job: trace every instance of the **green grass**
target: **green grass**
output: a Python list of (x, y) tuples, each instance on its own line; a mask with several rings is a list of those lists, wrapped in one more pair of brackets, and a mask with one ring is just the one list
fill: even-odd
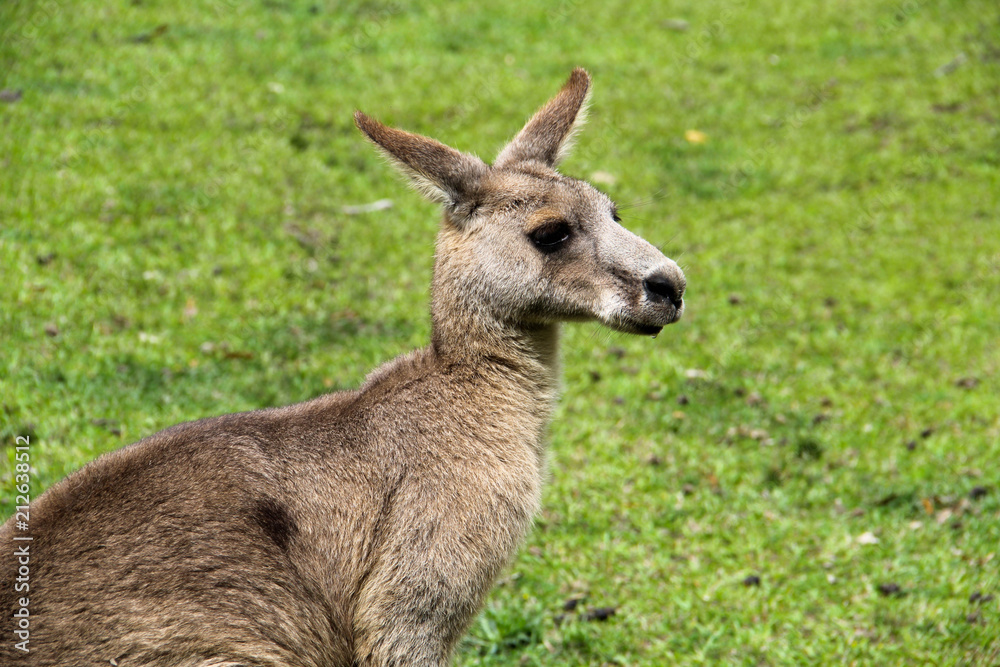
[[(13, 513), (13, 438), (31, 436), (34, 494), (103, 452), (185, 419), (297, 401), (358, 384), (367, 369), (428, 339), (427, 291), (438, 212), (394, 176), (351, 125), (354, 108), (489, 158), (579, 64), (595, 76), (590, 121), (563, 171), (582, 177), (605, 171), (615, 182), (601, 186), (626, 205), (625, 224), (680, 261), (690, 281), (685, 319), (655, 340), (609, 334), (592, 324), (565, 327), (563, 398), (551, 432), (551, 478), (539, 523), (462, 647), (459, 665), (996, 664), (1000, 659), (1000, 117), (1000, 11), (995, 2), (721, 2), (633, 3), (624, 8), (582, 0), (417, 7), (403, 2), (330, 4), (292, 1), (171, 3), (155, 0), (77, 5), (53, 0), (3, 5), (0, 87), (22, 96), (0, 104), (0, 392), (0, 435), (7, 451), (0, 464), (0, 515)], [(396, 203), (389, 211), (347, 216), (340, 207), (385, 198)], [(603, 622), (587, 616), (601, 606), (617, 610)], [(705, 133), (703, 144), (685, 140), (688, 129)], [(565, 601), (586, 596), (574, 611), (562, 611)]]

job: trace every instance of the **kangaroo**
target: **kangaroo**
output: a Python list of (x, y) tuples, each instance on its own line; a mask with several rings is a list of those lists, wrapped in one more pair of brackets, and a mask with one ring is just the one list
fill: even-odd
[[(591, 79), (583, 69), (575, 69), (559, 93), (536, 113), (491, 164), (428, 138), (389, 127), (358, 111), (356, 127), (428, 196), (443, 205), (432, 283), (430, 345), (377, 367), (357, 390), (328, 394), (307, 402), (179, 424), (97, 459), (43, 493), (30, 507), (30, 532), (24, 533), (10, 520), (0, 530), (0, 605), (3, 615), (0, 663), (32, 666), (296, 667), (444, 665), (529, 528), (538, 509), (545, 462), (544, 434), (557, 396), (557, 340), (560, 320), (597, 320), (618, 331), (653, 335), (682, 316), (685, 279), (679, 267), (650, 244), (620, 226), (615, 203), (593, 187), (554, 170), (581, 118)], [(14, 589), (20, 564), (31, 569), (27, 587)]]

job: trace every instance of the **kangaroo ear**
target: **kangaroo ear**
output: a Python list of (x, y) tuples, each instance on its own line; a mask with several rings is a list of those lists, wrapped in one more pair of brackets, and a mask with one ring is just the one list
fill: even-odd
[(519, 133), (498, 155), (495, 165), (501, 167), (525, 161), (537, 161), (551, 167), (556, 165), (568, 151), (572, 136), (585, 119), (585, 106), (590, 84), (590, 76), (583, 68), (576, 68), (558, 94), (534, 115)]
[(477, 157), (455, 150), (430, 138), (389, 127), (357, 110), (354, 117), (357, 127), (431, 200), (454, 206), (473, 194), (481, 178), (489, 167)]

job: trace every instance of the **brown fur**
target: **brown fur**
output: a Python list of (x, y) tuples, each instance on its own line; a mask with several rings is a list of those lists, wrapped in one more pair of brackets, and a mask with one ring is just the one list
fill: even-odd
[[(0, 609), (4, 609), (0, 663), (31, 665), (264, 666), (443, 665), (528, 529), (538, 508), (544, 461), (543, 435), (556, 397), (558, 321), (595, 318), (624, 332), (652, 333), (681, 317), (684, 280), (680, 270), (651, 246), (614, 223), (614, 203), (585, 183), (562, 176), (554, 170), (587, 95), (589, 76), (577, 69), (559, 94), (534, 117), (491, 166), (430, 139), (386, 127), (358, 112), (357, 126), (445, 210), (437, 247), (432, 294), (432, 344), (374, 370), (358, 390), (327, 395), (302, 404), (212, 418), (175, 426), (98, 459), (45, 492), (31, 507), (30, 593), (14, 593), (13, 523), (0, 528)], [(15, 650), (11, 612), (20, 596), (30, 597), (30, 654)]]

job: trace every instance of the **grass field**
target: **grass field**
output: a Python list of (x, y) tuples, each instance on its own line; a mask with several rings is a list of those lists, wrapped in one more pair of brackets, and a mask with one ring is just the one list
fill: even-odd
[[(427, 296), (438, 211), (395, 177), (351, 124), (354, 108), (489, 158), (579, 64), (595, 77), (590, 120), (562, 171), (594, 180), (623, 205), (623, 223), (681, 262), (689, 282), (686, 317), (655, 340), (611, 334), (593, 324), (564, 327), (564, 395), (551, 431), (551, 479), (536, 528), (462, 646), (459, 665), (807, 665), (1000, 665), (1000, 8), (994, 0), (805, 3), (749, 2), (600, 3), (458, 2), (429, 8), (403, 3), (94, 1), (4, 3), (0, 13), (0, 345), (0, 515), (13, 514), (13, 444), (16, 436), (30, 436), (34, 494), (96, 456), (182, 420), (297, 401), (357, 384), (373, 365), (428, 340)], [(388, 210), (349, 214), (344, 207), (391, 199)]]

